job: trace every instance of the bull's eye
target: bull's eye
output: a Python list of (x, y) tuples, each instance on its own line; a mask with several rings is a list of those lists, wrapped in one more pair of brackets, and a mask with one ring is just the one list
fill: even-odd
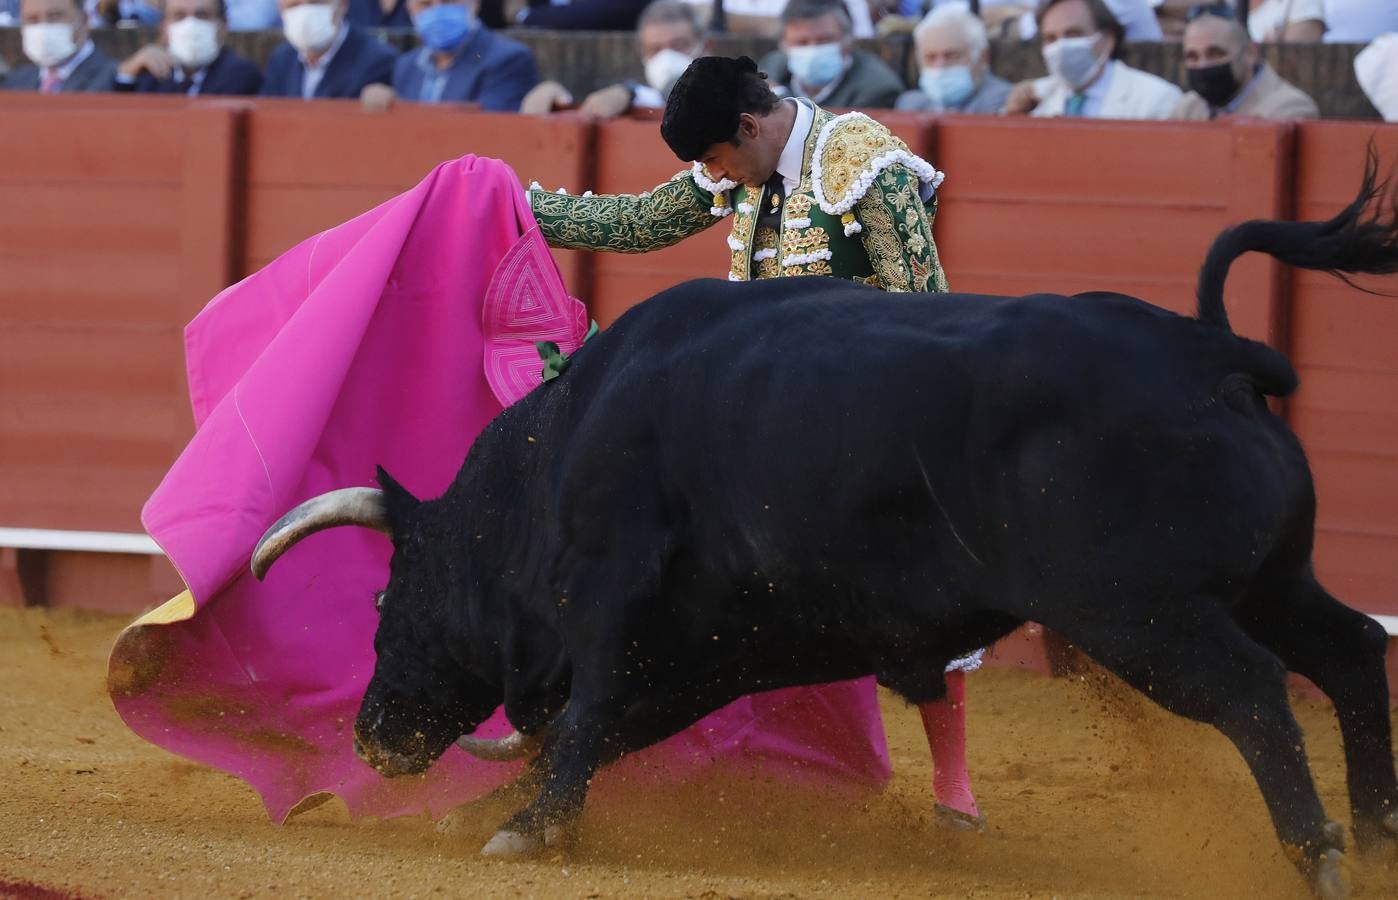
[(382, 613), (385, 600), (385, 591), (380, 590), (375, 593), (374, 598), (375, 608), (377, 612)]

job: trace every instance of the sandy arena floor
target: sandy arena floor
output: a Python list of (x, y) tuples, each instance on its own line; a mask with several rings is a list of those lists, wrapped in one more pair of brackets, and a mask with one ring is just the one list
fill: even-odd
[[(1309, 892), (1279, 850), (1257, 791), (1236, 752), (1217, 733), (1171, 717), (1100, 677), (1060, 682), (1016, 671), (986, 670), (972, 676), (970, 683), (970, 756), (980, 801), (992, 824), (987, 834), (950, 833), (932, 822), (929, 760), (915, 713), (895, 700), (884, 704), (896, 775), (885, 794), (859, 803), (805, 794), (736, 777), (658, 795), (629, 795), (622, 785), (594, 792), (577, 851), (528, 862), (483, 861), (475, 853), (510, 810), (484, 802), (456, 815), (452, 831), (440, 835), (425, 818), (353, 825), (335, 801), (279, 827), (269, 823), (254, 792), (233, 777), (184, 761), (138, 739), (118, 720), (103, 690), (106, 653), (123, 619), (70, 612), (0, 611), (0, 897), (573, 897), (1221, 897), (1304, 898)], [(1338, 731), (1326, 706), (1297, 702), (1323, 799), (1332, 816), (1346, 821)], [(1398, 895), (1398, 853), (1350, 863), (1355, 897)]]

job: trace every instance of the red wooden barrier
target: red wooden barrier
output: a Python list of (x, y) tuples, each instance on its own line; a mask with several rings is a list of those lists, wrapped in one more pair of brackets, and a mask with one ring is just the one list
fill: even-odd
[[(412, 186), (440, 162), (469, 153), (499, 158), (511, 164), (526, 184), (531, 178), (547, 179), (572, 191), (581, 190), (590, 164), (590, 129), (573, 116), (545, 119), (493, 113), (465, 112), (404, 103), (386, 114), (364, 114), (354, 101), (333, 101), (259, 100), (249, 113), (242, 274), (251, 273), (308, 236), (352, 218)], [(586, 299), (585, 257), (561, 252), (557, 257), (571, 291)], [(462, 252), (470, 252), (470, 235), (462, 235)]]
[[(1244, 122), (1221, 128), (1207, 125), (1076, 121), (1027, 121), (1003, 118), (961, 117), (944, 119), (938, 130), (934, 163), (947, 174), (935, 236), (953, 290), (1000, 294), (1116, 290), (1182, 312), (1192, 311), (1195, 277), (1206, 248), (1220, 229), (1241, 219), (1281, 215), (1283, 178), (1289, 167), (1286, 125)], [(1240, 264), (1228, 282), (1227, 299), (1236, 327), (1252, 336), (1276, 339), (1278, 324), (1272, 264), (1258, 260)]]
[[(539, 119), (407, 106), (376, 117), (349, 103), (187, 101), (181, 98), (0, 95), (0, 425), (0, 527), (136, 531), (138, 509), (187, 438), (191, 427), (182, 375), (180, 328), (214, 293), (309, 235), (362, 212), (414, 183), (441, 160), (472, 152), (504, 158), (522, 178), (573, 191), (643, 191), (683, 168), (661, 143), (655, 121), (616, 121), (595, 128), (569, 116)], [(1353, 195), (1369, 134), (1377, 133), (1385, 160), (1398, 161), (1398, 128), (1327, 122), (1300, 125), (1031, 122), (977, 118), (930, 118), (892, 113), (879, 116), (947, 175), (936, 235), (954, 289), (987, 292), (1122, 290), (1178, 310), (1190, 310), (1198, 261), (1219, 228), (1247, 217), (1327, 216)], [(1398, 611), (1398, 300), (1363, 295), (1319, 275), (1288, 273), (1261, 259), (1241, 261), (1229, 282), (1228, 305), (1240, 330), (1290, 348), (1304, 385), (1286, 411), (1311, 452), (1320, 500), (1319, 571), (1345, 601), (1374, 612)], [(724, 223), (674, 249), (640, 256), (560, 254), (569, 283), (602, 324), (659, 289), (696, 275), (724, 277), (728, 258)], [(168, 570), (150, 563), (90, 554), (50, 554), (40, 567), (50, 601), (141, 607), (170, 589)], [(0, 555), (0, 594), (14, 594), (25, 566), (12, 551)]]
[[(1288, 278), (1291, 291), (1291, 357), (1301, 376), (1302, 386), (1288, 408), (1288, 418), (1306, 446), (1315, 477), (1318, 500), (1317, 573), (1330, 589), (1346, 602), (1372, 612), (1398, 614), (1398, 297), (1368, 295), (1317, 272), (1290, 272)], [(1299, 125), (1296, 147), (1295, 216), (1301, 219), (1329, 218), (1355, 196), (1367, 143), (1372, 136), (1387, 172), (1398, 160), (1398, 128), (1356, 123), (1324, 122)], [(1360, 281), (1368, 287), (1394, 293), (1394, 279)]]

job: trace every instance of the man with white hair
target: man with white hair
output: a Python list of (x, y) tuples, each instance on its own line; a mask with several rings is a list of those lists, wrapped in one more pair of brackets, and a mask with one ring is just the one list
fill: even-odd
[(1258, 50), (1244, 27), (1225, 4), (1197, 7), (1187, 22), (1183, 42), (1187, 81), (1191, 90), (1175, 104), (1170, 114), (1171, 119), (1203, 120), (1233, 115), (1277, 119), (1318, 117), (1319, 112), (1315, 101), (1298, 88), (1281, 78), (1270, 65), (1260, 60)]
[(913, 34), (920, 71), (917, 88), (906, 92), (898, 97), (894, 108), (912, 111), (956, 112), (974, 114), (996, 114), (1002, 111), (1012, 85), (990, 72), (990, 53), (987, 31), (982, 21), (967, 8), (959, 5), (944, 5), (933, 8), (915, 28)]

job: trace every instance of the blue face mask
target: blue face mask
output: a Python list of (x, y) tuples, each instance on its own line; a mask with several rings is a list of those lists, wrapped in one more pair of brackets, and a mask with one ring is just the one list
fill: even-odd
[(788, 48), (785, 52), (791, 73), (803, 86), (814, 88), (823, 88), (840, 75), (844, 64), (840, 43), (823, 44)]
[(956, 109), (961, 107), (970, 96), (974, 88), (970, 66), (959, 65), (936, 69), (922, 69), (918, 84), (920, 89), (938, 106), (944, 109)]
[(464, 4), (447, 2), (425, 9), (414, 18), (414, 28), (425, 46), (434, 51), (450, 52), (458, 48), (475, 27), (474, 18)]

